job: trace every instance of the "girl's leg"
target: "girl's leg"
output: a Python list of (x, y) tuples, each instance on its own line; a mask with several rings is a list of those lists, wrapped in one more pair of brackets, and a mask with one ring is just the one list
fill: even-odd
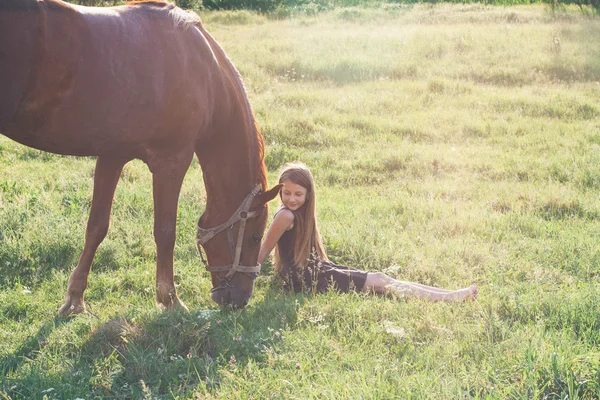
[(364, 286), (363, 291), (386, 294), (397, 297), (404, 297), (409, 296), (432, 301), (457, 301), (477, 296), (477, 289), (475, 285), (468, 288), (453, 290), (440, 289), (411, 282), (401, 281), (392, 278), (382, 273), (369, 273)]
[(412, 282), (396, 280), (396, 281), (401, 283), (404, 284), (410, 284), (433, 292), (442, 293), (446, 293), (453, 292), (453, 290), (447, 289), (438, 288), (421, 284), (416, 282)]
[(431, 301), (458, 301), (477, 296), (477, 289), (474, 284), (470, 287), (451, 291), (443, 293), (433, 291), (416, 286), (409, 282), (399, 282), (398, 283), (389, 285), (386, 289), (388, 294), (401, 298), (403, 297), (410, 296)]

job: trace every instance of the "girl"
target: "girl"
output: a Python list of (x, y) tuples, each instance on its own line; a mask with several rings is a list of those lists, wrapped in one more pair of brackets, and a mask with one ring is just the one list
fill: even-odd
[(271, 225), (261, 246), (258, 262), (262, 263), (275, 247), (275, 269), (284, 281), (284, 287), (299, 292), (305, 287), (320, 292), (325, 292), (331, 288), (344, 292), (352, 290), (375, 293), (387, 294), (396, 297), (410, 296), (433, 301), (457, 301), (477, 296), (477, 286), (456, 290), (447, 290), (394, 279), (381, 272), (369, 273), (352, 268), (335, 265), (328, 260), (318, 229), (315, 210), (316, 198), (314, 181), (311, 172), (304, 164), (289, 164), (284, 167), (279, 180), (281, 187), (280, 196), (282, 203)]

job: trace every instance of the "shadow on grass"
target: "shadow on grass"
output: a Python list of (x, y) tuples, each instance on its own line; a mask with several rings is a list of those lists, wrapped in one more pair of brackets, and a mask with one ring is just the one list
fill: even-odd
[(58, 241), (44, 244), (38, 243), (13, 242), (0, 245), (0, 286), (12, 287), (16, 283), (30, 287), (36, 287), (47, 280), (52, 279), (53, 274), (57, 271), (70, 271), (75, 267), (80, 248), (74, 243), (68, 240), (60, 242)]
[(51, 320), (43, 324), (38, 330), (35, 335), (29, 337), (11, 354), (4, 357), (0, 358), (0, 366), (2, 373), (1, 380), (11, 372), (17, 369), (25, 363), (35, 359), (45, 345), (45, 338), (47, 338), (53, 330), (67, 322), (64, 318), (56, 317)]
[[(0, 388), (0, 397), (17, 398), (43, 398), (48, 388), (52, 388), (52, 393), (60, 398), (87, 398), (91, 397), (114, 398), (143, 398), (171, 396), (191, 396), (194, 392), (205, 393), (217, 390), (223, 377), (250, 363), (260, 363), (266, 360), (269, 352), (283, 340), (280, 331), (295, 327), (298, 307), (304, 302), (304, 297), (283, 293), (271, 283), (264, 293), (264, 299), (254, 302), (246, 310), (211, 309), (186, 312), (154, 313), (143, 316), (116, 315), (90, 332), (89, 337), (79, 349), (57, 349), (68, 354), (63, 364), (68, 368), (28, 368), (27, 363), (43, 365), (43, 361), (29, 360), (39, 348), (41, 340), (51, 332), (54, 325), (68, 322), (60, 317), (48, 322), (35, 335), (27, 340), (17, 351), (2, 361), (3, 371)], [(16, 371), (13, 378), (6, 378), (9, 371)]]

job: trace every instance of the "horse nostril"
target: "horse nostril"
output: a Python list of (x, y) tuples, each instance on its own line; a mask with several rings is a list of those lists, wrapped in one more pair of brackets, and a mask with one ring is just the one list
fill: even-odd
[(213, 301), (220, 305), (225, 306), (229, 305), (231, 302), (231, 294), (230, 290), (226, 290), (222, 289), (216, 290), (213, 289), (210, 296)]
[(235, 309), (241, 309), (245, 308), (248, 302), (246, 301), (242, 303), (238, 303), (232, 304), (232, 308)]
[(244, 308), (248, 305), (250, 298), (250, 297), (248, 294), (247, 296), (239, 297), (235, 302), (235, 308), (240, 309)]

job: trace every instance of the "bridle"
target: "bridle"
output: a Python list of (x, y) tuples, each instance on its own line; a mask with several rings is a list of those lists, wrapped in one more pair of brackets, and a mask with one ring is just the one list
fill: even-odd
[[(229, 283), (232, 276), (237, 272), (242, 272), (248, 274), (259, 274), (262, 265), (259, 263), (255, 266), (244, 266), (239, 264), (243, 242), (245, 228), (247, 219), (257, 217), (262, 214), (263, 210), (248, 212), (255, 197), (260, 193), (260, 186), (257, 185), (246, 197), (238, 208), (227, 221), (215, 227), (208, 229), (202, 228), (199, 221), (197, 227), (197, 247), (202, 261), (207, 271), (212, 272), (228, 272), (224, 279), (219, 279), (221, 283), (221, 287), (213, 288), (212, 291), (232, 286)], [(223, 230), (227, 230), (227, 234), (232, 260), (232, 264), (221, 266), (210, 266), (204, 258), (201, 246), (203, 245)], [(234, 244), (233, 227), (238, 222), (240, 222), (236, 244)]]

